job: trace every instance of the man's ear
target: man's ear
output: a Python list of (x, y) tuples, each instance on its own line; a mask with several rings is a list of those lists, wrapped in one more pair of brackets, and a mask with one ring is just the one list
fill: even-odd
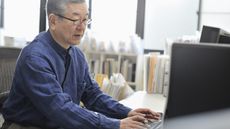
[(49, 26), (49, 28), (53, 30), (54, 30), (57, 23), (57, 19), (58, 20), (56, 16), (57, 15), (51, 14), (48, 16)]

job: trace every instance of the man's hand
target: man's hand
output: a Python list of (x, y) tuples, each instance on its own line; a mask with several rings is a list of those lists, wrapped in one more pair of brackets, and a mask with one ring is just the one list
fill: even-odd
[(137, 115), (142, 116), (147, 119), (154, 119), (159, 120), (161, 116), (160, 113), (155, 112), (147, 108), (138, 108), (133, 110), (128, 113), (128, 117), (129, 117)]
[(146, 121), (146, 118), (140, 115), (133, 115), (135, 116), (128, 117), (126, 118), (121, 120), (120, 123), (120, 129), (147, 129), (146, 124), (145, 126), (144, 121)]

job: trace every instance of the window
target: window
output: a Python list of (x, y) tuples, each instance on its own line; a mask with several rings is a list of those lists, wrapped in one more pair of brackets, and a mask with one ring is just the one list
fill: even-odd
[(107, 38), (106, 40), (117, 39), (123, 39), (133, 34), (135, 34), (136, 24), (137, 1), (138, 0), (98, 0), (94, 1), (92, 0), (92, 11), (91, 17), (93, 21), (92, 22), (91, 27), (92, 31), (96, 33), (98, 37)]
[(19, 38), (23, 38), (27, 41), (31, 41), (39, 32), (39, 20), (40, 0), (5, 0), (4, 3), (4, 35), (9, 36), (11, 36)]
[[(103, 38), (105, 37), (109, 39), (121, 39), (126, 38), (131, 35), (135, 33), (136, 26), (137, 4), (137, 0), (124, 0), (126, 1), (120, 0), (99, 0), (95, 1), (91, 0), (86, 0), (89, 4), (91, 13), (90, 16), (93, 20), (93, 21), (90, 27), (92, 30), (98, 34), (98, 37), (102, 36)], [(24, 38), (28, 41), (30, 41), (40, 32), (38, 31), (44, 30), (44, 27), (39, 29), (39, 25), (41, 28), (40, 17), (40, 4), (41, 0), (22, 0), (18, 1), (12, 0), (8, 0), (3, 4), (5, 5), (4, 12), (4, 16), (5, 16), (3, 21), (4, 25), (4, 35), (16, 37)], [(46, 29), (49, 27), (46, 25)]]

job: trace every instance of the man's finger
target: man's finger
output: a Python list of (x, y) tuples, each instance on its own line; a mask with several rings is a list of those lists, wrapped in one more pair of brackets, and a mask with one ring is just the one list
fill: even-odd
[(133, 116), (132, 119), (132, 120), (137, 121), (139, 121), (143, 123), (146, 119), (146, 118), (142, 116), (136, 115), (137, 116)]

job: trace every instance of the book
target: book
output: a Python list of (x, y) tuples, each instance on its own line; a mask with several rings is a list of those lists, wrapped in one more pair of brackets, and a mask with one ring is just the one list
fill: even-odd
[[(144, 84), (145, 90), (146, 92), (152, 94), (150, 93), (154, 93), (161, 94), (166, 93), (166, 90), (164, 90), (164, 87), (167, 88), (168, 82), (168, 73), (169, 67), (168, 69), (169, 61), (169, 56), (167, 55), (162, 55), (158, 53), (149, 53), (151, 54), (144, 55)], [(167, 68), (166, 66), (167, 64)]]
[(166, 62), (169, 58), (168, 55), (159, 55), (158, 57), (158, 61), (157, 63), (159, 66), (157, 70), (158, 71), (156, 77), (157, 75), (156, 84), (157, 86), (156, 93), (162, 94), (163, 92), (163, 85), (165, 84), (163, 84), (165, 77), (165, 66)]
[(163, 90), (163, 94), (166, 98), (168, 96), (169, 84), (169, 74), (170, 70), (169, 66), (170, 68), (169, 63), (170, 65), (169, 60), (168, 58), (165, 62), (165, 67), (164, 70), (165, 68), (164, 73)]
[(147, 93), (152, 93), (154, 92), (155, 82), (155, 73), (157, 61), (157, 57), (158, 53), (151, 53), (149, 59), (149, 73), (148, 78), (147, 89)]

